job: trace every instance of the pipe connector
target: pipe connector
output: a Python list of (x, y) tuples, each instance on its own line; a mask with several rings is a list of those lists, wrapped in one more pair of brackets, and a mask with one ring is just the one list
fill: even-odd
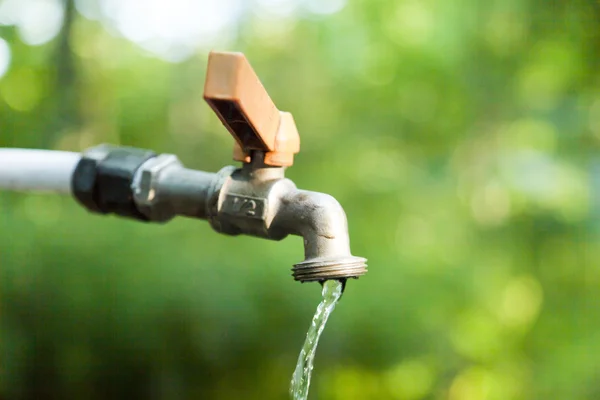
[(160, 154), (141, 165), (136, 174), (132, 185), (135, 201), (140, 211), (150, 220), (156, 222), (165, 222), (178, 215), (186, 216), (195, 218), (206, 219), (208, 213), (207, 206), (209, 197), (213, 194), (215, 184), (218, 180), (219, 174), (211, 173), (184, 168), (178, 158), (171, 154)]

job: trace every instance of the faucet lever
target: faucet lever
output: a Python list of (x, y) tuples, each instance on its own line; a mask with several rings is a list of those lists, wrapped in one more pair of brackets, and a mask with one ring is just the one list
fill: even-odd
[(209, 55), (206, 79), (204, 90), (204, 98), (236, 141), (233, 154), (235, 160), (247, 163), (251, 161), (253, 151), (264, 153), (264, 164), (272, 166), (292, 166), (294, 154), (298, 153), (300, 149), (300, 139), (294, 120), (291, 113), (279, 111), (276, 107), (246, 58), (242, 53), (212, 51)]

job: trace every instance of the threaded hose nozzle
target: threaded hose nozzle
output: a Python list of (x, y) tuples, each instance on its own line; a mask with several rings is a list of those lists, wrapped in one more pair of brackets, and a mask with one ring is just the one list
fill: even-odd
[(338, 279), (357, 278), (367, 273), (367, 259), (360, 257), (349, 256), (341, 258), (319, 258), (306, 260), (293, 266), (292, 271), (292, 275), (295, 280), (303, 282), (317, 281), (321, 281), (333, 279)]

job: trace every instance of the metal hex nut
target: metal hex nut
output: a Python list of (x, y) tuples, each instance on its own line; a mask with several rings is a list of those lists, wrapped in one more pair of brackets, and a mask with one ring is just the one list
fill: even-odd
[(106, 158), (115, 147), (111, 145), (103, 144), (89, 149), (84, 152), (73, 174), (71, 183), (74, 196), (78, 201), (90, 211), (100, 213), (104, 213), (97, 203), (96, 195), (97, 179), (97, 168), (99, 163)]
[(139, 210), (148, 217), (151, 221), (160, 222), (165, 222), (171, 219), (175, 216), (175, 212), (170, 201), (165, 196), (161, 196), (159, 181), (166, 171), (172, 168), (182, 168), (182, 164), (175, 155), (169, 154), (162, 154), (149, 160), (138, 169), (133, 185), (134, 189), (134, 200)]

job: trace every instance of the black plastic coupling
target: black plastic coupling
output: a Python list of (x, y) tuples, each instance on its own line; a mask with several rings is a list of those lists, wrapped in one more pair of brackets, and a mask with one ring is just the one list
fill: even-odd
[(120, 216), (146, 221), (149, 219), (138, 210), (134, 201), (132, 185), (137, 169), (148, 160), (156, 156), (154, 152), (148, 150), (128, 147), (120, 147), (104, 144), (92, 148), (85, 151), (76, 167), (72, 177), (72, 192), (77, 200), (90, 211), (103, 214), (116, 214)]

